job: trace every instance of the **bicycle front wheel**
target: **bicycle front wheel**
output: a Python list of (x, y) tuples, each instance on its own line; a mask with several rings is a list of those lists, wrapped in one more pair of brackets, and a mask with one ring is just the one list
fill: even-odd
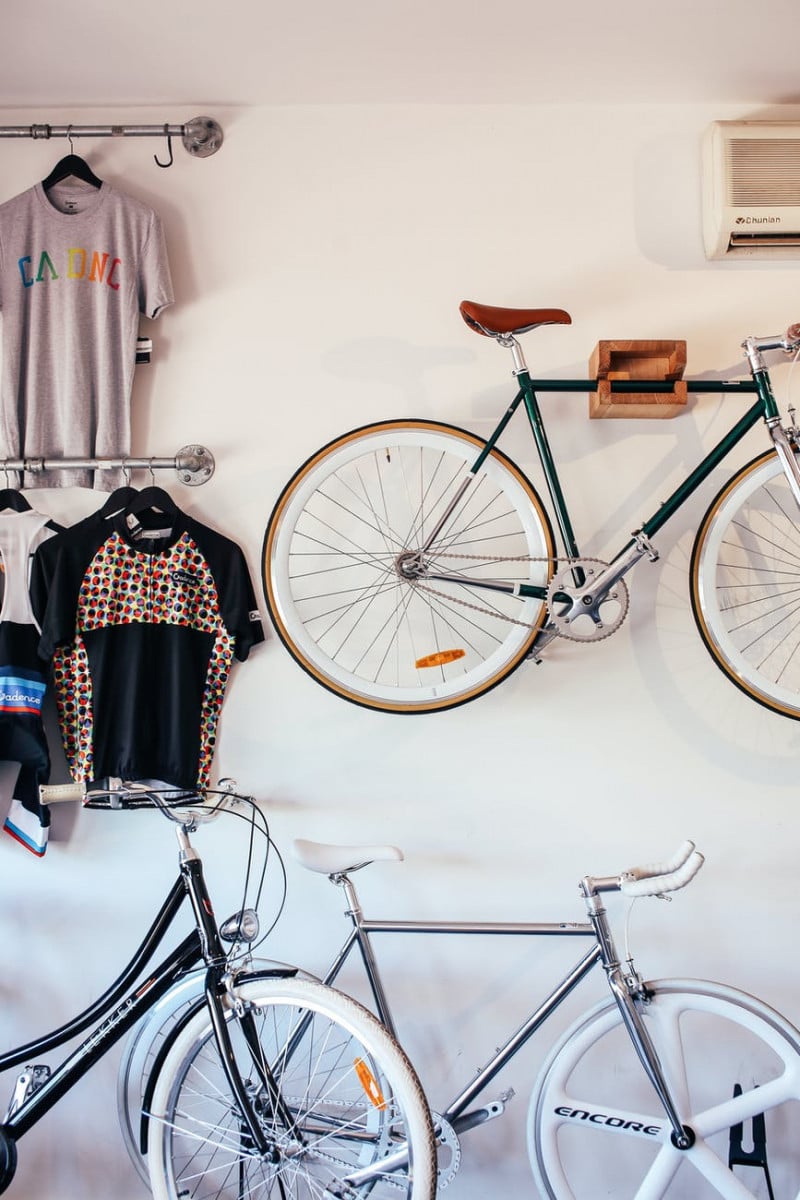
[(134, 1027), (126, 1041), (120, 1061), (117, 1078), (117, 1101), (119, 1121), (124, 1143), (133, 1164), (143, 1181), (149, 1184), (149, 1175), (142, 1139), (142, 1118), (143, 1102), (151, 1072), (170, 1035), (189, 1010), (203, 1001), (205, 976), (206, 972), (204, 968), (189, 975), (167, 993)]
[(646, 984), (653, 997), (639, 1007), (683, 1121), (695, 1137), (690, 1150), (678, 1150), (672, 1143), (670, 1125), (638, 1059), (614, 1000), (604, 1001), (569, 1029), (545, 1062), (530, 1103), (528, 1137), (532, 1168), (543, 1195), (551, 1200), (662, 1200), (735, 1200), (763, 1196), (769, 1171), (775, 1196), (800, 1196), (800, 1160), (796, 1134), (800, 1112), (800, 1035), (785, 1019), (757, 999), (720, 984), (677, 980)]
[[(146, 1158), (147, 1095), (154, 1087), (153, 1075), (163, 1061), (182, 1021), (188, 1018), (190, 1011), (203, 1005), (206, 970), (204, 966), (188, 974), (164, 995), (136, 1024), (125, 1042), (117, 1073), (117, 1098), (118, 1114), (123, 1140), (133, 1165), (145, 1184), (149, 1185), (149, 1171)], [(271, 960), (248, 959), (249, 970), (286, 967), (286, 975), (297, 970)], [(306, 972), (301, 972), (301, 977), (310, 978)]]
[(705, 516), (696, 537), (691, 564), (691, 588), (693, 612), (701, 637), (718, 666), (735, 685), (757, 702), (784, 716), (800, 720), (800, 512), (775, 451), (769, 451), (743, 468), (715, 498)]
[[(549, 519), (535, 490), (519, 469), (499, 451), (492, 449), (478, 471), (471, 470), (486, 445), (481, 439), (457, 427), (419, 420), (399, 420), (359, 428), (329, 443), (300, 468), (278, 499), (265, 532), (262, 578), (267, 605), (280, 638), (298, 663), (322, 685), (352, 703), (391, 712), (429, 712), (456, 706), (487, 692), (517, 667), (529, 651), (546, 613), (543, 600), (514, 594), (521, 583), (545, 587), (551, 575), (554, 544)], [(416, 569), (408, 567), (442, 521), (441, 528)], [(486, 588), (486, 581), (502, 579), (508, 591)]]
[(336, 1197), (345, 1200), (432, 1200), (436, 1186), (435, 1143), (429, 1110), (416, 1075), (397, 1044), (375, 1018), (349, 997), (314, 982), (296, 980), (252, 980), (234, 989), (245, 1010), (242, 1021), (233, 1010), (228, 1018), (235, 1058), (267, 1142), (267, 1152), (259, 1153), (231, 1092), (206, 1010), (196, 1014), (176, 1040), (157, 1079), (149, 1123), (148, 1158), (154, 1200), (179, 1200), (190, 1195), (209, 1200), (319, 1200)]

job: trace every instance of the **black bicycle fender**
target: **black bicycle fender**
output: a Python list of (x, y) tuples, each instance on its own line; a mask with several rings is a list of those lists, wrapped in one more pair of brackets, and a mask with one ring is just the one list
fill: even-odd
[[(139, 1135), (139, 1149), (143, 1155), (147, 1153), (147, 1141), (150, 1111), (155, 1085), (162, 1067), (175, 1042), (186, 1026), (206, 1004), (205, 996), (200, 995), (197, 999), (176, 1022), (174, 1027), (165, 1039), (155, 1058), (142, 1099)], [(235, 977), (235, 986), (243, 983), (276, 978), (291, 978), (298, 974), (299, 969), (294, 966), (277, 963), (269, 967), (237, 973)]]

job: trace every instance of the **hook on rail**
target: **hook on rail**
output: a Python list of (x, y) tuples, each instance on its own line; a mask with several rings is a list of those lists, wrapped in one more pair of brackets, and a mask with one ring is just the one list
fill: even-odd
[(167, 162), (161, 162), (157, 155), (154, 155), (154, 160), (157, 166), (165, 169), (173, 165), (174, 161), (172, 143), (172, 137), (168, 124), (164, 124), (164, 134), (166, 138), (169, 157)]

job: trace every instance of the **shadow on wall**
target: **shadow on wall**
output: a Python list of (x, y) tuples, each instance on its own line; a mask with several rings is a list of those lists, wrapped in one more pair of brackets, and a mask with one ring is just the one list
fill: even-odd
[(430, 411), (431, 403), (427, 398), (427, 380), (429, 372), (437, 368), (449, 368), (468, 365), (474, 361), (474, 357), (468, 349), (457, 349), (451, 346), (423, 346), (394, 338), (363, 338), (340, 344), (322, 356), (320, 362), (322, 370), (337, 378), (394, 385), (402, 395), (402, 409), (396, 413), (374, 414), (376, 420), (402, 415), (415, 415)]

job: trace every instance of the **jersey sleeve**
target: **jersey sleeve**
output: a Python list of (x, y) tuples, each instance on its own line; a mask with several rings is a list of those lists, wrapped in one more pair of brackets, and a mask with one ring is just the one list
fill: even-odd
[(164, 309), (174, 303), (173, 289), (162, 222), (157, 213), (151, 212), (148, 234), (143, 249), (139, 266), (138, 289), (138, 298), (139, 310), (145, 317), (156, 319)]
[(246, 660), (252, 647), (264, 640), (264, 633), (250, 574), (244, 554), (237, 543), (209, 527), (188, 519), (187, 524), (191, 535), (201, 547), (210, 567), (216, 584), (221, 620), (227, 632), (234, 640), (234, 656), (240, 661)]
[(239, 547), (235, 545), (230, 575), (227, 579), (221, 606), (224, 624), (235, 639), (235, 657), (240, 661), (246, 661), (252, 646), (264, 641), (264, 634), (250, 575), (243, 553)]
[(34, 556), (31, 572), (31, 598), (34, 614), (41, 630), (38, 652), (40, 657), (49, 661), (59, 647), (71, 644), (75, 640), (78, 597), (83, 575), (80, 556), (76, 551), (76, 539), (70, 538), (68, 532), (44, 544)]

